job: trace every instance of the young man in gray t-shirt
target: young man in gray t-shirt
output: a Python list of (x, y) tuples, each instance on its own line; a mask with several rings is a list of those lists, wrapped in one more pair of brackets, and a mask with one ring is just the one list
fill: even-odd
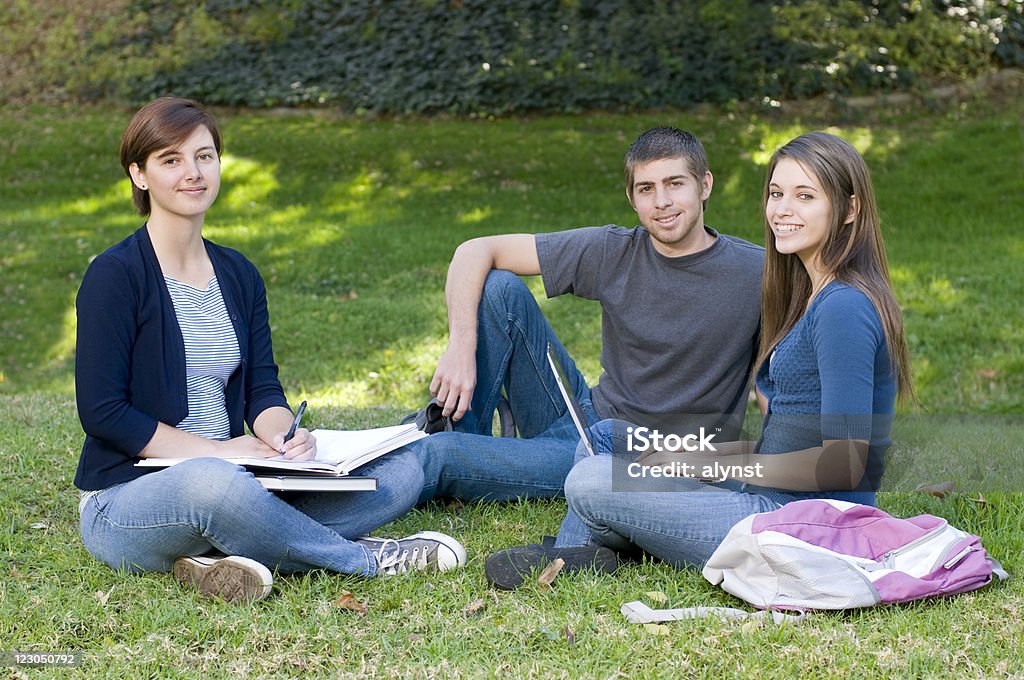
[[(625, 159), (626, 194), (642, 225), (629, 229), (612, 225), (541, 234), (511, 234), (473, 239), (460, 245), (450, 263), (445, 291), (449, 323), (449, 343), (430, 384), (431, 393), (453, 419), (455, 431), (434, 434), (411, 445), (424, 467), (425, 481), (421, 503), (435, 496), (496, 500), (559, 495), (571, 466), (579, 438), (544, 356), (551, 342), (590, 424), (605, 418), (619, 418), (650, 427), (694, 414), (719, 427), (718, 440), (736, 437), (745, 408), (750, 368), (756, 352), (763, 249), (704, 226), (704, 210), (714, 182), (702, 145), (692, 134), (664, 126), (647, 131), (632, 145)], [(519, 276), (541, 275), (548, 297), (569, 293), (600, 301), (602, 308), (602, 374), (596, 386), (590, 389)], [(520, 437), (491, 437), (492, 418), (504, 388)]]

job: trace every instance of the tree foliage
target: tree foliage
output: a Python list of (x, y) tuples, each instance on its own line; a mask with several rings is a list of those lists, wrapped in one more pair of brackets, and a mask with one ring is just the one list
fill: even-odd
[(0, 12), (0, 43), (7, 54), (0, 72), (7, 95), (123, 99), (136, 102), (169, 92), (214, 104), (260, 106), (332, 106), (351, 112), (492, 114), (593, 109), (628, 110), (667, 106), (874, 92), (971, 77), (994, 67), (1024, 65), (1024, 0), (786, 0), (778, 3), (759, 0), (424, 0), (108, 0), (58, 1), (41, 10), (32, 0), (14, 0)]

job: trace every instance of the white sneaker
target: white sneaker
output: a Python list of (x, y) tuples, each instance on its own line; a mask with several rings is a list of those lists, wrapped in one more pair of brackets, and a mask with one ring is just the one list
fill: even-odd
[(185, 585), (197, 588), (202, 594), (212, 597), (218, 597), (232, 603), (248, 600), (253, 601), (263, 599), (271, 592), (273, 581), (272, 574), (266, 566), (254, 560), (238, 556), (215, 557), (187, 556), (176, 559), (171, 570), (174, 578)]
[(394, 575), (414, 571), (428, 572), (433, 571), (446, 571), (464, 566), (467, 559), (465, 549), (457, 540), (445, 534), (431, 531), (422, 531), (401, 539), (387, 539), (372, 537), (361, 537), (353, 541), (372, 550), (377, 563), (378, 573), (384, 575)]

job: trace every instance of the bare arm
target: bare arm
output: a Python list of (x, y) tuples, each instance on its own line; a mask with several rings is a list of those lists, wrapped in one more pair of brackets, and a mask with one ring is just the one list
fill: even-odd
[(452, 415), (457, 421), (469, 409), (476, 381), (477, 312), (486, 278), (492, 269), (500, 269), (524, 276), (540, 274), (540, 265), (533, 234), (509, 234), (474, 239), (463, 243), (456, 250), (449, 267), (446, 281), (445, 294), (449, 325), (449, 339), (448, 348), (440, 360), (430, 385), (430, 391), (443, 406), (443, 415)]
[(161, 422), (157, 426), (156, 432), (139, 454), (141, 458), (236, 457), (248, 456), (265, 458), (280, 455), (274, 449), (258, 438), (246, 435), (223, 441), (212, 440), (183, 431)]
[(255, 457), (264, 458), (278, 456), (283, 448), (286, 458), (311, 459), (316, 455), (315, 438), (304, 428), (297, 429), (293, 439), (286, 443), (283, 442), (284, 435), (290, 427), (293, 417), (288, 409), (281, 407), (271, 407), (262, 412), (254, 423), (256, 436), (245, 435), (222, 441), (212, 440), (183, 431), (160, 422), (153, 436), (139, 455), (145, 458), (173, 457), (177, 458), (206, 457)]

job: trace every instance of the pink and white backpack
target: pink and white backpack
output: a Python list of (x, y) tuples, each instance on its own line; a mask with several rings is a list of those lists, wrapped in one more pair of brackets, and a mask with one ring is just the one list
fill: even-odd
[(734, 526), (702, 570), (707, 581), (762, 609), (844, 609), (968, 592), (990, 583), (994, 576), (1002, 580), (1009, 576), (999, 563), (987, 555), (978, 537), (950, 526), (944, 519), (927, 514), (905, 519), (896, 518), (874, 507), (833, 500), (817, 499), (792, 502), (775, 511), (751, 515)]

